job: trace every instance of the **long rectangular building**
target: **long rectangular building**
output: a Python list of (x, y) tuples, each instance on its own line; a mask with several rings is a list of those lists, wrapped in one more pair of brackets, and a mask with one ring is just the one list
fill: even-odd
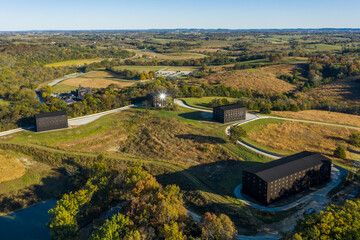
[(252, 197), (263, 204), (267, 205), (284, 198), (299, 192), (310, 188), (316, 185), (330, 181), (331, 171), (331, 160), (319, 153), (305, 151), (270, 162), (246, 169), (243, 172), (242, 192)]
[(36, 114), (35, 113), (36, 130), (37, 132), (51, 130), (65, 128), (69, 127), (68, 126), (68, 122), (67, 113), (64, 111), (56, 111), (58, 112), (53, 112)]
[(213, 120), (223, 123), (233, 122), (234, 121), (245, 120), (246, 118), (246, 108), (239, 104), (227, 104), (229, 105), (225, 105), (214, 107), (213, 110)]

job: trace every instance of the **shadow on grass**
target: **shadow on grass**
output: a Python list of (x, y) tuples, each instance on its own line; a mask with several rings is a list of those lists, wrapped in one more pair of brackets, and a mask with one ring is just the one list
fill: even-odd
[(204, 121), (214, 122), (212, 118), (212, 113), (198, 111), (195, 111), (191, 112), (183, 113), (179, 114), (180, 117), (193, 120)]
[(207, 136), (192, 134), (182, 134), (180, 135), (176, 135), (177, 139), (178, 138), (189, 140), (193, 140), (194, 142), (201, 143), (210, 143), (214, 144), (219, 143), (225, 143), (227, 142), (223, 139), (219, 137)]
[(64, 169), (57, 169), (56, 172), (57, 172), (56, 176), (51, 176), (42, 178), (40, 183), (28, 187), (21, 190), (0, 195), (0, 212), (6, 213), (7, 212), (12, 212), (18, 209), (21, 209), (45, 200), (60, 198), (62, 195), (68, 191), (71, 185), (68, 177), (67, 177)]

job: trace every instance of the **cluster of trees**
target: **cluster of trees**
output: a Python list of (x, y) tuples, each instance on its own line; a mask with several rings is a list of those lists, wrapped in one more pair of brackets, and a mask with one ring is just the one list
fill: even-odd
[(207, 239), (231, 239), (235, 237), (236, 231), (234, 224), (225, 214), (218, 215), (206, 213), (199, 224), (194, 223), (187, 214), (179, 187), (172, 185), (162, 187), (153, 176), (143, 169), (141, 165), (136, 164), (120, 169), (110, 169), (103, 163), (93, 163), (89, 170), (89, 178), (83, 188), (75, 192), (65, 194), (49, 212), (50, 218), (48, 225), (53, 239), (78, 239), (80, 228), (86, 226), (95, 219), (99, 219), (102, 212), (106, 211), (111, 205), (122, 202), (123, 206), (118, 213), (107, 219), (98, 229), (92, 229), (89, 239), (93, 240), (122, 239), (154, 239), (181, 240), (190, 237), (194, 239), (198, 238)]
[(360, 219), (360, 200), (358, 199), (353, 201), (346, 201), (344, 205), (332, 205), (325, 210), (317, 214), (311, 214), (306, 216), (305, 219), (299, 221), (296, 226), (294, 232), (291, 236), (287, 236), (286, 239), (298, 240), (343, 239), (360, 239), (359, 225)]
[(355, 76), (360, 74), (360, 61), (349, 57), (341, 56), (332, 56), (326, 55), (324, 56), (315, 56), (309, 57), (308, 62), (308, 77), (309, 83), (304, 87), (308, 88), (320, 86), (320, 85), (329, 83), (336, 80), (351, 76)]
[(279, 76), (278, 78), (288, 82), (292, 84), (298, 84), (299, 82), (299, 74), (295, 69), (291, 75), (289, 74), (284, 74)]
[(61, 240), (65, 239), (74, 240), (79, 238), (79, 231), (80, 225), (86, 223), (86, 219), (91, 215), (94, 210), (92, 206), (97, 206), (101, 203), (102, 207), (108, 203), (108, 191), (106, 191), (109, 186), (111, 175), (107, 173), (105, 165), (96, 163), (93, 163), (91, 167), (90, 177), (86, 183), (83, 189), (65, 195), (59, 200), (54, 208), (49, 210), (50, 219), (48, 225), (52, 238), (56, 240)]
[(142, 80), (150, 79), (154, 78), (155, 73), (154, 71), (144, 72), (140, 72), (128, 69), (118, 69), (115, 67), (109, 66), (111, 67), (107, 67), (106, 70), (122, 75), (125, 79), (129, 79)]

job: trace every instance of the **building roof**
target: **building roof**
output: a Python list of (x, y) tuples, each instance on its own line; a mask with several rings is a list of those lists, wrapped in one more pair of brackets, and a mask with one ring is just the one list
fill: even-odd
[(236, 103), (234, 104), (232, 104), (217, 106), (213, 108), (219, 108), (223, 110), (229, 110), (234, 109), (243, 108), (245, 107), (240, 104)]
[(35, 114), (35, 118), (41, 118), (50, 117), (57, 116), (66, 115), (67, 117), (67, 113), (64, 111), (58, 111), (54, 112), (50, 112), (46, 113)]
[(246, 169), (245, 171), (252, 173), (256, 175), (265, 181), (270, 182), (274, 180), (279, 179), (297, 172), (308, 169), (308, 168), (319, 165), (323, 163), (323, 161), (331, 161), (330, 159), (324, 156), (319, 153), (309, 152), (310, 151), (305, 151), (293, 155), (282, 158), (277, 160)]

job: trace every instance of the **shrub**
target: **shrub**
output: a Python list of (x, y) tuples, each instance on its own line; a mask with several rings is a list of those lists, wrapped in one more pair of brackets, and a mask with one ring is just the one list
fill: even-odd
[(344, 147), (340, 146), (339, 146), (335, 149), (334, 154), (334, 156), (339, 158), (346, 159), (346, 151)]
[(355, 146), (360, 147), (360, 133), (352, 133), (350, 137), (350, 144), (354, 145)]

